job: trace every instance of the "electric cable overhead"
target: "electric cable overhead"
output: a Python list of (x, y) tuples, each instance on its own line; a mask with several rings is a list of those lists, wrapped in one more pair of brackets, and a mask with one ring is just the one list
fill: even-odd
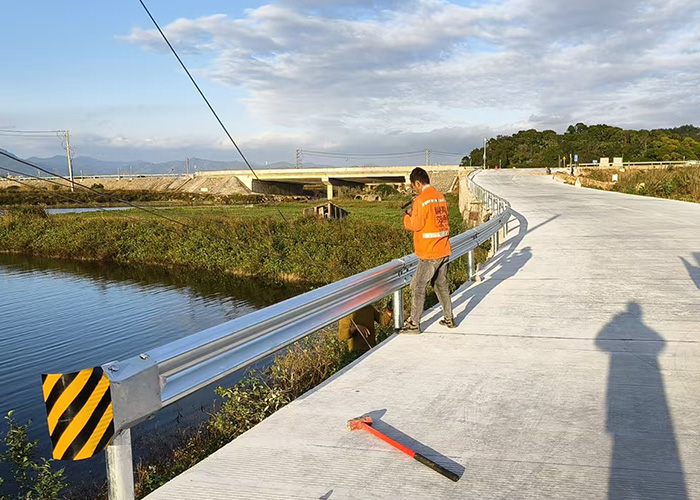
[(468, 153), (458, 153), (448, 152), (436, 150), (431, 150), (431, 152), (436, 154), (450, 156), (457, 156), (461, 157), (468, 156)]
[(0, 134), (15, 135), (21, 135), (44, 134), (54, 134), (64, 132), (63, 130), (48, 130), (44, 131), (30, 130), (3, 129), (0, 129)]
[(301, 150), (302, 153), (314, 156), (320, 156), (350, 158), (359, 158), (382, 157), (389, 157), (412, 156), (421, 155), (425, 153), (425, 150), (404, 152), (388, 153), (369, 153), (365, 154), (353, 153), (328, 152), (308, 150)]
[(222, 121), (197, 83), (174, 48), (145, 4), (143, 0), (138, 0), (153, 23), (187, 75), (192, 83), (227, 136), (238, 152), (245, 163), (256, 179), (259, 179), (255, 171)]
[[(31, 184), (9, 176), (0, 174), (0, 178), (6, 179), (9, 181), (18, 183), (36, 191), (42, 192), (46, 192), (50, 194), (72, 202), (78, 204), (83, 204), (85, 200), (80, 200), (66, 195), (58, 191), (47, 191)], [(60, 186), (64, 186), (62, 184), (35, 176), (29, 176), (45, 182), (51, 182)], [(94, 207), (97, 212), (111, 212), (114, 210), (107, 210), (106, 207)], [(9, 172), (18, 173), (25, 176), (26, 174), (3, 167), (1, 169)]]
[[(168, 220), (184, 227), (192, 227), (183, 222), (137, 205), (107, 193), (101, 192), (78, 182), (73, 181), (74, 185), (96, 194), (103, 196), (143, 211), (152, 215)], [(26, 160), (21, 159), (3, 151), (0, 151), (0, 155), (4, 156), (25, 165), (36, 169), (70, 183), (70, 179), (45, 169)], [(28, 175), (43, 180), (39, 177), (19, 172), (19, 175)], [(17, 172), (3, 166), (1, 169), (9, 171)], [(53, 181), (54, 184), (63, 185), (54, 181)]]

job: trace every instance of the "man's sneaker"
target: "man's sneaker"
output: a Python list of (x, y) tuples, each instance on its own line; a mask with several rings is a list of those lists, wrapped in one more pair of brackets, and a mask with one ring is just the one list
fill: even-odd
[(439, 325), (445, 326), (449, 328), (456, 328), (457, 325), (455, 323), (453, 318), (444, 318), (439, 321)]
[(411, 334), (415, 335), (420, 334), (420, 330), (419, 325), (409, 319), (405, 321), (404, 326), (397, 332), (400, 334)]

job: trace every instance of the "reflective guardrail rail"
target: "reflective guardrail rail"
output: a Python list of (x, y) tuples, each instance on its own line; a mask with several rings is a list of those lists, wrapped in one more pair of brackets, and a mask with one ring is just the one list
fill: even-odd
[[(125, 360), (107, 363), (101, 367), (109, 379), (113, 411), (115, 437), (106, 450), (110, 500), (134, 500), (134, 491), (130, 428), (156, 414), (159, 410), (197, 390), (257, 361), (334, 322), (364, 306), (392, 294), (394, 303), (394, 325), (397, 329), (403, 325), (403, 288), (408, 286), (418, 262), (415, 253), (371, 269), (162, 346)], [(452, 260), (468, 254), (470, 279), (474, 274), (474, 249), (491, 238), (493, 251), (498, 249), (501, 236), (507, 235), (507, 223), (511, 216), (511, 210), (508, 202), (483, 188), (474, 182), (475, 170), (468, 177), (469, 190), (493, 213), (489, 221), (451, 238)]]

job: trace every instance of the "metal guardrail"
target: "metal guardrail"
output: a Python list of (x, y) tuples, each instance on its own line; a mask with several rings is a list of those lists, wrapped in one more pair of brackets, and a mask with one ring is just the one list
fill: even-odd
[[(114, 416), (115, 437), (106, 450), (110, 500), (134, 500), (134, 491), (130, 428), (151, 417), (160, 410), (197, 390), (280, 350), (300, 339), (346, 316), (359, 308), (392, 294), (394, 303), (394, 325), (397, 329), (403, 325), (403, 288), (407, 286), (417, 267), (418, 258), (412, 254), (371, 269), (151, 350), (123, 361), (110, 362), (102, 366), (109, 379)], [(468, 178), (469, 189), (492, 212), (492, 218), (487, 222), (451, 238), (452, 260), (468, 254), (470, 279), (474, 274), (474, 249), (491, 238), (494, 250), (498, 248), (501, 234), (506, 235), (511, 212), (509, 203), (476, 184), (473, 179), (475, 171)]]
[(700, 161), (696, 160), (683, 160), (681, 161), (657, 161), (635, 162), (610, 163), (606, 164), (594, 163), (581, 163), (574, 165), (578, 167), (593, 168), (599, 168), (604, 169), (609, 168), (632, 167), (654, 167), (677, 166), (700, 166)]
[[(111, 174), (79, 175), (74, 175), (74, 180), (95, 179), (126, 179), (163, 177), (172, 178), (192, 176), (195, 174), (177, 174), (173, 173), (153, 174), (148, 174), (144, 173), (140, 174), (135, 174), (124, 173), (120, 174)], [(66, 181), (65, 177), (51, 176), (8, 176), (3, 179), (10, 181), (17, 180), (22, 181)]]

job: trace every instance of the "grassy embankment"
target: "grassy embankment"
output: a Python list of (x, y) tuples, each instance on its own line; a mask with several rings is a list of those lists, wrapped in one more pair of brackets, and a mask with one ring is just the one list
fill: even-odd
[[(634, 170), (628, 169), (622, 173), (617, 169), (589, 170), (584, 173), (586, 177), (597, 181), (609, 183), (609, 189), (618, 192), (695, 202), (700, 202), (700, 167), (671, 167), (662, 169), (642, 170)], [(618, 182), (611, 183), (613, 174), (618, 174)]]
[[(270, 205), (165, 209), (156, 211), (181, 223), (174, 223), (157, 216), (136, 210), (43, 216), (40, 211), (8, 208), (8, 215), (0, 219), (0, 251), (47, 257), (177, 267), (186, 269), (254, 276), (268, 282), (298, 281), (315, 285), (327, 283), (378, 265), (411, 252), (411, 238), (401, 227), (400, 201), (374, 203), (347, 201), (340, 204), (352, 213), (345, 221), (328, 221), (302, 216), (301, 211), (310, 203), (283, 203), (275, 207)], [(455, 234), (464, 228), (457, 209), (457, 201), (453, 198), (451, 220)], [(278, 208), (284, 215), (286, 222), (278, 215)]]
[[(301, 216), (301, 210), (309, 203), (286, 203), (278, 206), (289, 222), (284, 222), (273, 205), (167, 209), (158, 212), (184, 223), (186, 227), (137, 211), (46, 216), (40, 211), (16, 210), (0, 219), (0, 251), (54, 257), (164, 266), (195, 270), (256, 276), (272, 282), (289, 281), (301, 282), (314, 286), (330, 282), (383, 263), (411, 252), (411, 238), (402, 228), (399, 208), (404, 199), (377, 203), (338, 201), (353, 215), (344, 221), (325, 221)], [(149, 447), (154, 454), (143, 458), (136, 468), (138, 497), (143, 496), (190, 467), (339, 370), (355, 358), (330, 328), (297, 343), (262, 373), (251, 373), (235, 386), (217, 390), (223, 401), (206, 423), (194, 429), (183, 429), (175, 436), (155, 438)], [(83, 500), (105, 498), (104, 483), (75, 486), (62, 494), (66, 497)], [(452, 265), (449, 273), (452, 290), (466, 280), (466, 264), (461, 259)], [(450, 195), (450, 222), (454, 235), (464, 230), (465, 226), (458, 211), (456, 197)], [(486, 249), (478, 249), (477, 261), (485, 260)], [(431, 293), (427, 305), (437, 302)], [(379, 336), (386, 337), (389, 331), (384, 329)]]
[(22, 205), (33, 206), (62, 207), (70, 207), (127, 206), (117, 200), (123, 200), (127, 202), (150, 205), (150, 204), (183, 206), (202, 205), (228, 205), (262, 203), (267, 198), (262, 195), (217, 195), (206, 193), (194, 193), (171, 191), (125, 190), (104, 191), (100, 184), (92, 184), (94, 191), (79, 189), (72, 193), (66, 189), (59, 189), (57, 185), (49, 189), (41, 188), (27, 188), (18, 186), (0, 187), (0, 207)]

